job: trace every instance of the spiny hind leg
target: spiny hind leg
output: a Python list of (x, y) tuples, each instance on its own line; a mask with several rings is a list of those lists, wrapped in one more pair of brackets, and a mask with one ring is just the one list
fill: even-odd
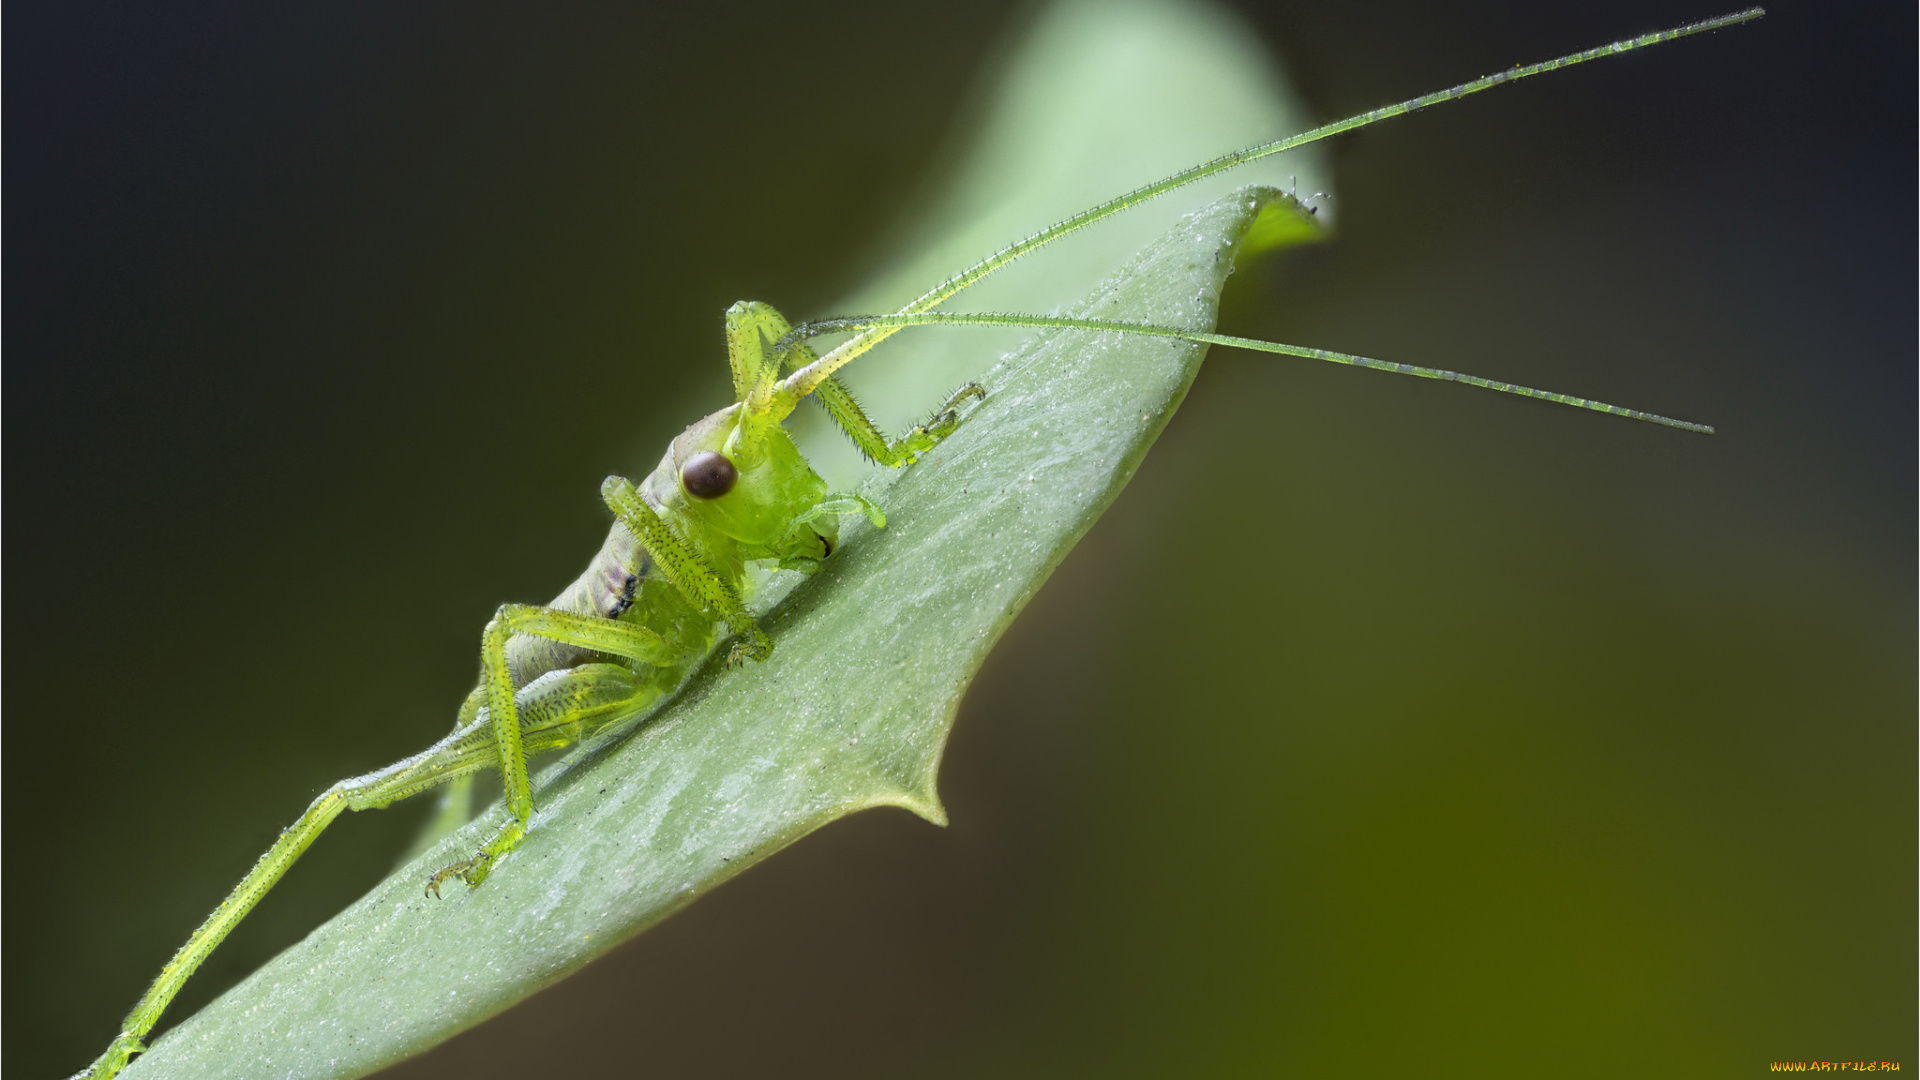
[(417, 793), (434, 781), (399, 767), (390, 768), (336, 783), (316, 798), (294, 824), (281, 832), (271, 847), (172, 957), (122, 1023), (120, 1032), (105, 1052), (81, 1075), (93, 1080), (110, 1079), (147, 1047), (143, 1042), (187, 980), (341, 813), (350, 810), (378, 809)]
[[(527, 753), (531, 754), (573, 744), (615, 718), (634, 715), (660, 697), (659, 684), (623, 665), (608, 663), (585, 663), (572, 668), (549, 672), (516, 691), (515, 700)], [(429, 878), (426, 891), (437, 898), (441, 884), (455, 876), (476, 885), (486, 875), (474, 873), (504, 851), (484, 849), (473, 857), (440, 869)], [(491, 724), (490, 714), (451, 737), (471, 749), (467, 736)]]
[(898, 440), (889, 442), (837, 378), (829, 378), (815, 389), (813, 396), (867, 457), (885, 467), (898, 468), (912, 463), (957, 429), (961, 420), (961, 409), (967, 401), (983, 398), (986, 392), (978, 383), (967, 383), (959, 389), (924, 423), (913, 428)]
[(503, 605), (483, 631), (481, 691), (485, 696), (510, 818), (472, 858), (439, 869), (430, 879), (427, 890), (437, 896), (440, 884), (455, 876), (475, 887), (489, 875), (493, 864), (523, 840), (533, 810), (521, 718), (506, 657), (506, 641), (515, 633), (529, 634), (658, 666), (674, 666), (687, 658), (654, 630), (635, 624), (527, 605)]

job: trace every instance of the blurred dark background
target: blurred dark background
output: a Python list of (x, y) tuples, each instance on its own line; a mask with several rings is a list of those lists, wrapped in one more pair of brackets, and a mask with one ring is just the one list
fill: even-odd
[[(1338, 141), (1338, 240), (1235, 278), (1224, 328), (1560, 388), (1720, 425), (1711, 440), (1408, 380), (1217, 353), (1139, 478), (1012, 629), (962, 708), (942, 785), (952, 827), (874, 811), (814, 835), (577, 976), (390, 1075), (1321, 1075), (1747, 1076), (1777, 1059), (1915, 1060), (1915, 7), (1785, 2), (1757, 25), (1562, 74)], [(813, 315), (871, 265), (1014, 6), (128, 3), (12, 5), (5, 46), (6, 637), (4, 1067), (18, 1077), (63, 1075), (93, 1057), (169, 953), (318, 790), (437, 738), (473, 677), (478, 629), (498, 602), (551, 596), (599, 543), (601, 476), (648, 468), (674, 430), (725, 398), (719, 312), (747, 296)], [(1578, 10), (1521, 3), (1233, 4), (1327, 119), (1521, 62), (1720, 12), (1721, 5), (1631, 1)], [(179, 1020), (385, 874), (425, 807), (344, 819), (203, 970), (169, 1015)]]

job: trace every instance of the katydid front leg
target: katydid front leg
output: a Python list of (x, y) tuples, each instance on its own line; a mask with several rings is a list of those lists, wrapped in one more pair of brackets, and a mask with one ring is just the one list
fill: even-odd
[[(788, 341), (793, 328), (787, 319), (767, 303), (750, 301), (737, 303), (726, 311), (729, 358), (739, 399), (745, 402), (752, 393), (771, 393), (754, 389), (786, 371), (797, 370), (818, 360), (817, 354), (802, 342)], [(984, 389), (973, 382), (960, 387), (929, 419), (897, 440), (888, 440), (837, 378), (828, 378), (814, 390), (814, 396), (863, 453), (876, 463), (894, 469), (911, 464), (959, 426), (959, 408), (967, 401), (984, 397)]]
[(883, 466), (897, 468), (912, 464), (956, 429), (961, 419), (959, 409), (969, 400), (983, 398), (986, 390), (976, 383), (968, 383), (954, 393), (927, 422), (910, 430), (901, 439), (889, 442), (837, 378), (829, 378), (814, 391), (814, 396), (868, 458)]

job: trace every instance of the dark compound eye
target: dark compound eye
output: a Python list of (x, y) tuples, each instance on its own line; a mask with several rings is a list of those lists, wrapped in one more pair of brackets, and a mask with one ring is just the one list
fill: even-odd
[(687, 461), (682, 470), (681, 477), (684, 488), (692, 496), (703, 499), (714, 499), (724, 496), (732, 490), (738, 479), (737, 469), (729, 459), (717, 452), (707, 451), (695, 455)]

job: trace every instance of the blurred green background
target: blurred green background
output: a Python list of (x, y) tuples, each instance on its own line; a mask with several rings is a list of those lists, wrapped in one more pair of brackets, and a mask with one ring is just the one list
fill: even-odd
[[(942, 782), (950, 829), (881, 811), (832, 825), (553, 990), (394, 1072), (392, 1076), (663, 1075), (1757, 1075), (1771, 1059), (1916, 1060), (1914, 8), (1785, 3), (1758, 25), (1562, 74), (1335, 142), (1337, 241), (1254, 267), (1230, 288), (1224, 329), (1523, 381), (1717, 423), (1711, 440), (1413, 381), (1218, 352), (1132, 486), (1017, 622), (963, 706)], [(498, 602), (551, 596), (600, 540), (599, 478), (648, 468), (672, 434), (726, 394), (719, 312), (747, 296), (812, 316), (867, 278), (911, 224), (982, 68), (1030, 13), (1011, 5), (341, 5), (289, 10), (211, 1), (159, 9), (112, 2), (12, 6), (5, 48), (7, 546), (3, 1066), (21, 1076), (61, 1076), (95, 1055), (163, 960), (316, 792), (437, 738), (472, 679), (478, 629)], [(1229, 5), (1324, 120), (1525, 61), (1720, 11), (1635, 1), (1589, 11), (1397, 3)], [(181, 1018), (382, 877), (419, 822), (420, 806), (343, 820), (212, 960), (170, 1014)]]

